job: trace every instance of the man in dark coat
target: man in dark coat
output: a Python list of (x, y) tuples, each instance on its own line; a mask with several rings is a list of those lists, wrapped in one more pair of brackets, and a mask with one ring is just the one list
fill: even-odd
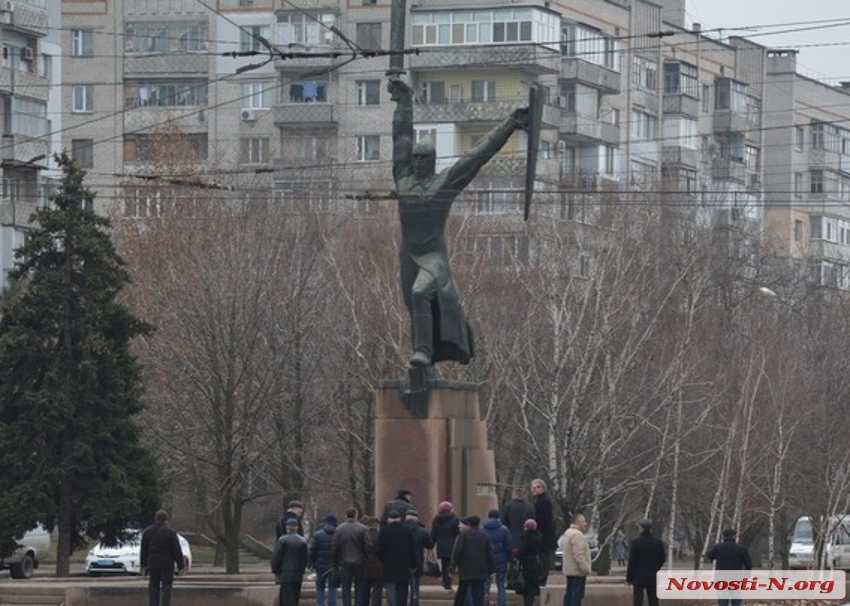
[(524, 524), (526, 520), (535, 518), (534, 509), (531, 504), (523, 499), (523, 491), (520, 487), (513, 490), (513, 499), (504, 505), (501, 514), (501, 521), (510, 531), (514, 544), (518, 544), (519, 538), (524, 531)]
[(306, 540), (297, 533), (298, 527), (298, 520), (291, 518), (284, 522), (285, 533), (278, 541), (271, 559), (271, 569), (276, 578), (276, 582), (280, 585), (279, 594), (279, 606), (297, 606), (300, 598), (302, 583), (308, 560), (308, 549)]
[(296, 500), (289, 501), (288, 507), (276, 524), (276, 538), (278, 539), (286, 533), (285, 525), (287, 520), (294, 519), (297, 523), (297, 534), (303, 537), (304, 535), (304, 531), (302, 522), (303, 506), (303, 502)]
[(553, 565), (555, 552), (558, 539), (555, 526), (554, 509), (544, 481), (538, 478), (531, 481), (531, 490), (534, 497), (534, 518), (537, 524), (537, 529), (542, 537), (542, 543), (540, 555), (540, 587), (546, 587), (549, 572)]
[(442, 576), (442, 587), (448, 591), (452, 590), (451, 577), (451, 557), (455, 540), (459, 533), (459, 517), (454, 513), (452, 502), (444, 501), (438, 505), (438, 512), (432, 521), (431, 532), (431, 538), (436, 548), (437, 556), (440, 561)]
[(652, 524), (651, 520), (644, 519), (639, 522), (640, 534), (631, 544), (626, 577), (626, 581), (633, 586), (633, 606), (642, 606), (644, 590), (647, 594), (649, 606), (660, 606), (656, 593), (656, 575), (666, 561), (666, 552), (664, 544), (659, 538), (652, 536), (651, 532)]
[[(500, 520), (500, 511), (493, 509), (488, 512), (488, 518), (483, 524), (483, 530), (490, 540), (493, 548), (493, 552), (497, 592), (498, 606), (507, 606), (506, 583), (508, 566), (514, 541), (509, 530)], [(490, 581), (489, 576), (485, 584), (485, 596), (490, 596)]]
[(412, 531), (414, 542), (415, 560), (415, 564), (410, 581), (409, 606), (419, 606), (419, 595), (421, 578), (423, 574), (424, 560), (424, 551), (432, 549), (433, 545), (430, 534), (423, 524), (420, 523), (418, 517), (418, 511), (412, 509), (407, 512), (404, 524)]
[(184, 570), (185, 564), (177, 533), (168, 526), (168, 513), (163, 510), (158, 510), (155, 514), (155, 523), (144, 530), (141, 537), (140, 558), (140, 566), (143, 572), (149, 574), (149, 606), (170, 606), (175, 565), (178, 570), (178, 574)]
[(354, 606), (366, 606), (368, 599), (366, 592), (366, 567), (369, 555), (373, 548), (373, 542), (369, 532), (365, 525), (357, 521), (357, 509), (352, 507), (346, 510), (346, 521), (338, 526), (334, 534), (333, 553), (333, 564), (340, 574), (343, 606), (352, 606), (352, 595), (351, 588), (353, 582), (354, 588)]
[[(736, 531), (732, 528), (727, 528), (722, 531), (723, 540), (710, 548), (706, 555), (708, 559), (715, 562), (715, 570), (752, 570), (752, 564), (750, 556), (746, 548), (736, 542)], [(718, 606), (727, 606), (730, 601), (732, 606), (741, 606), (743, 600), (739, 599), (718, 598)]]
[(382, 577), (388, 606), (407, 606), (409, 580), (416, 563), (413, 534), (410, 529), (402, 523), (402, 516), (398, 511), (393, 510), (388, 513), (388, 523), (380, 531), (378, 535), (378, 557), (382, 565)]
[(471, 595), (473, 606), (484, 606), (484, 588), (485, 582), (495, 571), (493, 549), (489, 536), (480, 529), (480, 519), (476, 516), (461, 517), (461, 531), (456, 540), (452, 554), (452, 568), (457, 568), (459, 577), (458, 588), (454, 598), (454, 606), (464, 606), (468, 591)]
[(309, 564), (316, 573), (315, 586), (316, 606), (336, 606), (339, 581), (338, 571), (333, 564), (333, 554), (334, 536), (337, 526), (337, 518), (331, 514), (325, 517), (323, 528), (314, 534), (312, 544), (309, 550)]
[(401, 515), (401, 519), (403, 522), (409, 509), (415, 509), (411, 501), (412, 495), (412, 491), (405, 489), (400, 489), (395, 498), (386, 503), (381, 518), (381, 526), (387, 525), (389, 511), (396, 511)]

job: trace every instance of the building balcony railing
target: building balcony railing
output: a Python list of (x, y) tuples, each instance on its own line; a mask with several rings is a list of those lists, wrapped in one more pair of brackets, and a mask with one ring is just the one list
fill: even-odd
[(822, 148), (811, 148), (807, 155), (808, 163), (810, 169), (819, 170), (845, 170), (850, 169), (850, 165), (839, 152), (826, 149)]
[(207, 75), (209, 68), (209, 57), (206, 53), (177, 52), (151, 55), (131, 54), (125, 54), (123, 65), (125, 75), (136, 74), (144, 74), (148, 75), (155, 74), (169, 75), (194, 73)]
[(577, 82), (600, 90), (601, 94), (618, 94), (621, 90), (621, 74), (615, 71), (576, 57), (562, 57), (560, 80), (568, 82)]
[(714, 117), (714, 132), (725, 132), (729, 131), (736, 132), (742, 132), (748, 130), (748, 121), (746, 113), (730, 110), (715, 110)]
[(332, 126), (337, 124), (334, 105), (330, 103), (288, 103), (275, 105), (273, 109), (273, 120), (276, 127), (295, 127), (309, 125), (319, 125)]
[[(295, 46), (278, 46), (276, 50), (282, 54), (275, 56), (274, 64), (276, 71), (283, 73), (297, 73), (314, 70), (331, 70), (335, 63), (340, 63), (346, 57), (350, 57), (350, 51), (347, 47), (335, 45)], [(319, 54), (333, 54), (338, 52), (340, 57), (322, 56), (313, 56)]]
[(680, 114), (698, 118), (700, 111), (700, 100), (683, 94), (665, 94), (663, 98), (663, 109), (665, 114)]
[(593, 116), (587, 116), (572, 112), (562, 112), (560, 122), (560, 134), (565, 141), (574, 143), (603, 142), (614, 145), (618, 145), (620, 141), (620, 127)]
[[(429, 103), (416, 104), (414, 113), (417, 123), (452, 123), (475, 122), (500, 122), (508, 117), (516, 109), (527, 106), (527, 100), (518, 100), (514, 101), (464, 102)], [(560, 121), (560, 109), (550, 105), (544, 105), (542, 115), (542, 128), (558, 128)]]
[[(13, 0), (11, 3), (0, 1), (0, 23), (6, 25), (10, 25), (17, 29), (21, 29), (29, 31), (41, 36), (46, 36), (48, 32), (49, 18), (48, 9), (30, 5), (25, 2)], [(5, 10), (11, 8), (13, 10)]]
[(488, 44), (475, 46), (445, 46), (421, 47), (419, 54), (409, 56), (409, 65), (411, 70), (439, 70), (460, 68), (465, 69), (491, 68), (496, 64), (501, 69), (509, 69), (521, 70), (531, 74), (554, 74), (560, 72), (559, 53), (552, 49), (536, 44)]
[[(0, 164), (5, 165), (18, 165), (31, 166), (35, 158), (44, 158), (49, 152), (49, 146), (47, 138), (36, 138), (19, 135), (4, 135), (0, 140)], [(43, 163), (44, 159), (38, 162)]]
[(31, 202), (25, 202), (18, 200), (13, 200), (0, 198), (0, 224), (4, 225), (22, 227), (35, 227), (29, 220), (33, 213), (38, 209), (39, 205)]
[(40, 75), (26, 71), (20, 70), (14, 70), (7, 67), (0, 67), (0, 93), (11, 95), (20, 95), (46, 102), (48, 97), (48, 80)]
[(727, 158), (715, 158), (712, 163), (712, 179), (725, 181), (730, 180), (742, 183), (746, 182), (747, 172), (745, 163), (735, 161)]
[(700, 158), (700, 154), (698, 150), (680, 146), (672, 146), (664, 145), (662, 152), (662, 162), (664, 165), (677, 166), (684, 166), (692, 168), (698, 167)]
[(178, 125), (183, 132), (187, 134), (203, 133), (208, 131), (207, 116), (206, 108), (197, 106), (189, 107), (159, 106), (145, 106), (125, 110), (123, 114), (125, 132), (137, 132), (160, 127), (164, 121)]

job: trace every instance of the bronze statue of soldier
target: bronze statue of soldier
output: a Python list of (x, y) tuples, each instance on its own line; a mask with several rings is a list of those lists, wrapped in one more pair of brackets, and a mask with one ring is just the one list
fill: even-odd
[(388, 90), (396, 104), (393, 119), (393, 175), (396, 186), (402, 235), (400, 249), (400, 274), (403, 297), (411, 318), (411, 334), (413, 353), (409, 363), (412, 368), (433, 366), (436, 362), (452, 360), (467, 365), (474, 354), (472, 334), (461, 305), (460, 294), (450, 269), (445, 238), (445, 226), (453, 202), (457, 196), (474, 178), (480, 169), (504, 146), (515, 130), (527, 130), (529, 125), (529, 108), (517, 109), (450, 167), (435, 173), (436, 151), (433, 141), (414, 143), (413, 110), (413, 90), (397, 76), (390, 76)]

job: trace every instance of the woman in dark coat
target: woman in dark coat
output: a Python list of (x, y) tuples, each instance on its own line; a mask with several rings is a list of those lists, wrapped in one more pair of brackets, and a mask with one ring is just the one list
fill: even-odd
[(522, 566), (522, 574), (524, 582), (523, 595), (524, 606), (533, 606), (535, 596), (540, 594), (539, 556), (543, 539), (541, 534), (537, 529), (537, 524), (534, 519), (525, 520), (523, 533), (520, 537), (517, 554)]
[(442, 586), (447, 590), (451, 590), (451, 559), (455, 540), (460, 532), (459, 525), (459, 517), (454, 513), (452, 504), (447, 501), (439, 503), (437, 515), (433, 519), (431, 531), (431, 539), (436, 548), (436, 554), (440, 561), (442, 576)]

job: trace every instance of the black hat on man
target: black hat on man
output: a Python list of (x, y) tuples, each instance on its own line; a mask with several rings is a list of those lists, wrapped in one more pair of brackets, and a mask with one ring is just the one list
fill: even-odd
[(723, 528), (722, 535), (724, 538), (733, 538), (737, 535), (736, 530), (730, 527), (728, 527), (724, 529)]
[(285, 526), (289, 527), (290, 526), (298, 526), (298, 520), (294, 518), (290, 518), (285, 521)]
[(292, 500), (291, 502), (290, 500), (288, 507), (289, 509), (296, 508), (304, 508), (303, 502), (302, 502), (298, 500)]
[(391, 520), (396, 518), (396, 520), (401, 519), (401, 515), (399, 511), (395, 510), (390, 510), (392, 511), (388, 512), (387, 518)]
[(644, 518), (639, 522), (639, 526), (644, 529), (651, 529), (653, 525), (653, 523), (650, 519)]

